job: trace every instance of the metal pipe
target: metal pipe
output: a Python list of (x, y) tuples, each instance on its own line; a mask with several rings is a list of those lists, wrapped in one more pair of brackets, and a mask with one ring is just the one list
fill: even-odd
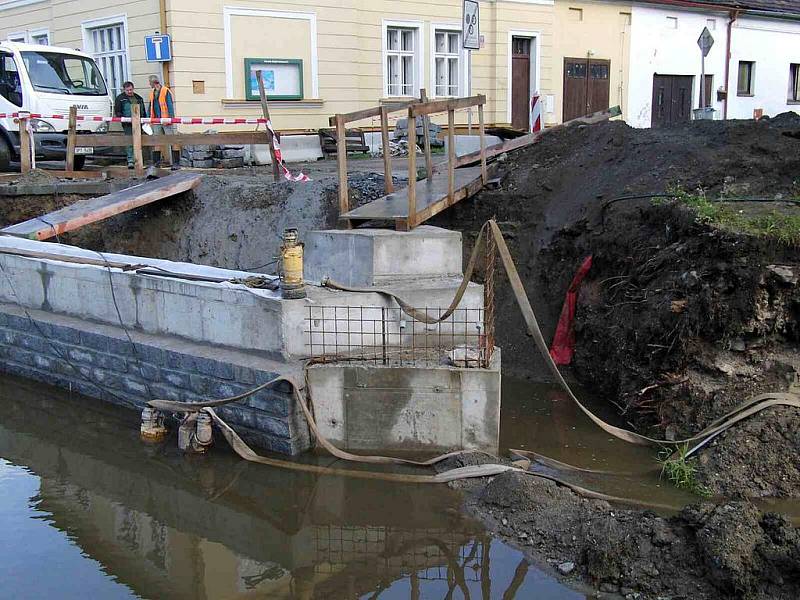
[(737, 19), (741, 11), (731, 11), (729, 14), (729, 20), (727, 26), (726, 48), (725, 65), (725, 95), (723, 107), (723, 120), (727, 120), (728, 116), (729, 97), (731, 92), (729, 82), (730, 75), (732, 28), (733, 24)]

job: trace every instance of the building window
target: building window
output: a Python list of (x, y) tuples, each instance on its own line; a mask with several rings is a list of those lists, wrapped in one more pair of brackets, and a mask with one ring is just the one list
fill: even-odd
[(800, 63), (790, 64), (790, 78), (787, 98), (789, 102), (800, 103)]
[(121, 93), (122, 83), (128, 79), (128, 71), (127, 42), (123, 23), (114, 23), (97, 27), (88, 28), (86, 32), (90, 49), (104, 77), (108, 87), (115, 95)]
[(754, 70), (755, 62), (751, 61), (739, 61), (738, 66), (737, 96), (752, 96), (754, 93)]
[(714, 31), (716, 28), (716, 20), (714, 19), (707, 19), (706, 24), (707, 28), (711, 31)]
[(579, 22), (583, 21), (583, 8), (568, 8), (568, 16), (569, 20), (575, 22)]
[(35, 32), (30, 32), (30, 43), (37, 45), (49, 45), (49, 31), (39, 31)]
[(678, 18), (669, 16), (667, 17), (666, 18), (666, 25), (668, 29), (677, 29), (678, 27)]
[(461, 38), (461, 33), (457, 31), (436, 30), (435, 35), (434, 57), (435, 63), (435, 95), (439, 97), (444, 96), (461, 96)]
[(418, 29), (405, 27), (386, 27), (386, 53), (387, 87), (386, 92), (388, 97), (405, 96), (415, 96), (417, 63)]
[(27, 41), (27, 37), (25, 32), (18, 32), (9, 34), (7, 38), (9, 42), (26, 43)]

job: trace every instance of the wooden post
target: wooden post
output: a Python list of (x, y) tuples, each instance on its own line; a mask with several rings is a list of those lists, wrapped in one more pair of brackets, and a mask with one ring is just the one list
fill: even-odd
[[(272, 132), (267, 125), (267, 138), (269, 146), (274, 179), (277, 183), (281, 178), (281, 170), (276, 156), (275, 147), (275, 141)], [(263, 116), (267, 121), (270, 121), (270, 116), (268, 102), (264, 87), (262, 71), (257, 69), (256, 73)]]
[(142, 137), (141, 120), (140, 107), (138, 103), (132, 103), (131, 107), (132, 113), (132, 139), (134, 162), (134, 172), (136, 176), (144, 176), (144, 170), (142, 152)]
[(74, 169), (75, 149), (76, 145), (77, 111), (77, 106), (71, 106), (69, 112), (67, 142), (65, 171), (73, 173)]
[(454, 200), (455, 186), (455, 164), (456, 160), (455, 141), (455, 111), (451, 108), (448, 112), (448, 199), (451, 204)]
[[(336, 115), (335, 119), (336, 125), (337, 161), (339, 184), (339, 217), (350, 210), (347, 167), (347, 153), (346, 124), (343, 115)], [(351, 222), (347, 220), (343, 222), (340, 220), (340, 225), (347, 228), (351, 228)]]
[(486, 144), (485, 133), (484, 110), (484, 104), (478, 104), (479, 125), (480, 147), (481, 177), (483, 185), (486, 185), (488, 181)]
[(28, 116), (20, 116), (18, 120), (20, 143), (20, 155), (21, 173), (25, 174), (30, 172), (32, 167), (31, 154), (31, 147), (34, 142), (31, 138), (28, 128)]
[[(423, 126), (424, 152), (426, 162), (427, 180), (431, 180), (433, 176), (433, 166), (431, 154), (430, 137), (430, 119), (429, 115), (423, 115)], [(420, 97), (421, 103), (426, 103), (428, 99), (425, 89), (420, 89)], [(416, 120), (414, 120), (414, 125), (416, 125)]]
[(385, 185), (385, 192), (387, 195), (393, 193), (394, 189), (392, 177), (391, 154), (389, 143), (388, 114), (388, 109), (383, 105), (380, 109), (382, 148), (383, 148), (384, 171)]
[(412, 108), (409, 108), (408, 113), (408, 168), (408, 201), (407, 230), (413, 229), (416, 219), (416, 186), (417, 174), (416, 159), (417, 141), (415, 119)]

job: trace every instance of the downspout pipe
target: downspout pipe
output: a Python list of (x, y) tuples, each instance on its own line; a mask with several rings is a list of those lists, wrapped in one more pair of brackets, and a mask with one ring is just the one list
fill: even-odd
[[(167, 15), (167, 0), (159, 0), (160, 31), (161, 34), (168, 34)], [(169, 63), (164, 62), (161, 64), (162, 76), (162, 84), (168, 88), (171, 88), (169, 67)]]
[(731, 92), (730, 85), (730, 67), (731, 61), (732, 33), (733, 25), (739, 16), (739, 11), (731, 11), (729, 15), (729, 20), (727, 26), (726, 48), (725, 65), (725, 88), (726, 92), (723, 107), (723, 120), (727, 120), (728, 116), (728, 112), (729, 100)]

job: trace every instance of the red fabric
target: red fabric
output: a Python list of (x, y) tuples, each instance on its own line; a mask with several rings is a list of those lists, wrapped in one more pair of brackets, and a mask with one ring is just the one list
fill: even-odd
[(569, 365), (573, 357), (575, 344), (574, 321), (577, 304), (578, 292), (581, 284), (591, 267), (592, 263), (592, 256), (588, 255), (584, 260), (574, 277), (567, 293), (550, 351), (550, 356), (557, 365)]

